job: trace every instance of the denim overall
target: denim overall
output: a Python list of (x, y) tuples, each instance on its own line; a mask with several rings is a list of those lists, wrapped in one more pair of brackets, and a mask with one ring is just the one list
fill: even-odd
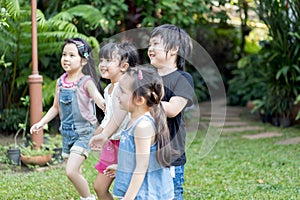
[[(90, 151), (90, 148), (88, 144), (89, 141), (93, 135), (95, 129), (95, 125), (97, 121), (95, 114), (95, 106), (92, 100), (86, 95), (82, 85), (91, 77), (88, 76), (84, 76), (73, 86), (68, 88), (64, 87), (60, 78), (58, 82), (59, 102), (59, 112), (60, 116), (61, 124), (59, 129), (62, 135), (63, 142), (62, 155), (64, 158), (68, 158), (71, 152), (87, 157)], [(88, 119), (82, 115), (84, 109), (86, 114), (86, 108), (90, 108), (93, 107), (93, 112), (89, 114), (90, 118)], [(86, 105), (83, 105), (82, 100), (79, 98), (84, 99)]]
[[(164, 167), (160, 166), (158, 162), (156, 157), (157, 143), (155, 142), (150, 148), (150, 156), (149, 165), (145, 176), (143, 182), (135, 199), (136, 200), (168, 200), (173, 199), (174, 193), (173, 180), (169, 168)], [(135, 121), (133, 125), (127, 129), (122, 132), (120, 142), (118, 158), (118, 164), (116, 176), (115, 180), (114, 185), (113, 193), (115, 197), (120, 198), (124, 197), (129, 185), (135, 168), (136, 162), (134, 135), (134, 131), (136, 126), (140, 121), (145, 120), (150, 121), (155, 128), (154, 120), (151, 116), (147, 115), (143, 115)]]

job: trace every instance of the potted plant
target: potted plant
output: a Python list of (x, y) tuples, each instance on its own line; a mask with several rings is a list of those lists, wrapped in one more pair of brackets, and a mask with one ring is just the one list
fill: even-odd
[[(14, 144), (9, 146), (7, 150), (7, 156), (11, 164), (16, 165), (20, 165), (21, 163), (20, 157), (21, 153), (19, 145), (17, 143), (17, 138), (20, 132), (23, 131), (23, 138), (24, 138), (26, 131), (27, 124), (29, 112), (29, 111), (27, 108), (26, 115), (24, 123), (19, 123), (18, 126), (19, 128), (14, 136)], [(29, 96), (25, 96), (27, 97), (21, 97), (21, 100), (24, 106), (28, 106), (29, 104)]]
[(40, 148), (34, 148), (34, 145), (32, 144), (25, 147), (21, 147), (21, 160), (26, 166), (30, 165), (34, 165), (43, 166), (50, 162), (53, 153), (53, 149), (49, 147), (49, 146), (45, 144)]
[(48, 135), (50, 134), (45, 134), (45, 143), (49, 145), (49, 149), (50, 147), (53, 151), (51, 164), (61, 162), (63, 161), (62, 152), (62, 138), (61, 134), (55, 134), (54, 136)]

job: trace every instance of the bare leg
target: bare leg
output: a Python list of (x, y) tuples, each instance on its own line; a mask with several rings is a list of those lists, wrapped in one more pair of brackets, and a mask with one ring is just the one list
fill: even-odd
[(85, 157), (74, 153), (71, 153), (70, 156), (67, 161), (66, 168), (66, 174), (69, 179), (72, 183), (82, 198), (83, 197), (87, 197), (91, 196), (91, 194), (89, 188), (88, 183), (81, 173), (81, 167), (82, 163), (85, 159)]
[(113, 200), (113, 196), (112, 195), (109, 191), (110, 186), (113, 180), (113, 178), (111, 178), (101, 173), (98, 173), (95, 180), (94, 185), (94, 189), (96, 192), (99, 200)]

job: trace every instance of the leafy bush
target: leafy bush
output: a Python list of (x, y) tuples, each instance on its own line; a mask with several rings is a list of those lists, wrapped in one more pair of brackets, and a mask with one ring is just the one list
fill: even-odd
[(266, 72), (264, 81), (267, 85), (267, 90), (265, 93), (265, 99), (272, 99), (266, 103), (267, 107), (270, 108), (269, 113), (273, 116), (277, 118), (285, 117), (290, 119), (292, 115), (293, 103), (296, 97), (300, 92), (300, 38), (299, 34), (300, 30), (300, 22), (299, 18), (300, 14), (300, 1), (292, 1), (278, 0), (257, 0), (258, 9), (258, 13), (260, 17), (268, 27), (271, 40), (263, 48), (260, 53), (264, 55), (263, 59), (265, 72)]
[[(3, 109), (0, 113), (0, 132), (3, 133), (9, 134), (14, 133), (19, 129), (19, 125), (20, 123), (24, 123), (24, 120), (26, 117), (27, 108), (11, 108), (7, 109)], [(28, 122), (27, 124), (29, 124)]]
[(267, 85), (264, 81), (265, 74), (260, 62), (259, 55), (254, 53), (253, 55), (249, 55), (239, 60), (237, 69), (233, 70), (232, 75), (233, 73), (233, 78), (228, 81), (228, 90), (227, 94), (228, 98), (228, 103), (231, 105), (246, 105), (247, 102), (251, 100), (259, 99), (263, 97), (267, 89)]

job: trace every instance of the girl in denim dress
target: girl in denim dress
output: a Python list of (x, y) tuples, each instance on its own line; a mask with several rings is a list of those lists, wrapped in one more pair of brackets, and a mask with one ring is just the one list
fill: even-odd
[(120, 91), (118, 97), (120, 108), (130, 112), (130, 120), (126, 129), (122, 131), (120, 142), (118, 158), (118, 163), (113, 192), (115, 197), (125, 200), (144, 200), (148, 199), (155, 200), (168, 200), (173, 199), (174, 193), (172, 177), (168, 168), (172, 152), (167, 124), (166, 123), (166, 116), (161, 104), (161, 100), (164, 94), (163, 83), (155, 68), (149, 66), (145, 67), (141, 66), (129, 69), (121, 78), (119, 82), (120, 86)]
[(105, 105), (104, 99), (95, 84), (92, 77), (88, 75), (85, 71), (93, 72), (90, 74), (96, 76), (94, 62), (90, 45), (80, 38), (66, 39), (66, 41), (62, 48), (61, 64), (65, 72), (57, 81), (56, 92), (53, 105), (42, 119), (31, 127), (31, 133), (36, 133), (46, 124), (59, 114), (61, 123), (59, 128), (63, 139), (63, 149), (62, 155), (66, 160), (66, 174), (80, 195), (80, 199), (93, 200), (96, 198), (92, 195), (91, 195), (88, 183), (81, 173), (80, 169), (83, 162), (88, 156), (90, 150), (88, 143), (94, 132), (97, 121), (95, 110), (95, 102), (100, 108), (104, 109)]

